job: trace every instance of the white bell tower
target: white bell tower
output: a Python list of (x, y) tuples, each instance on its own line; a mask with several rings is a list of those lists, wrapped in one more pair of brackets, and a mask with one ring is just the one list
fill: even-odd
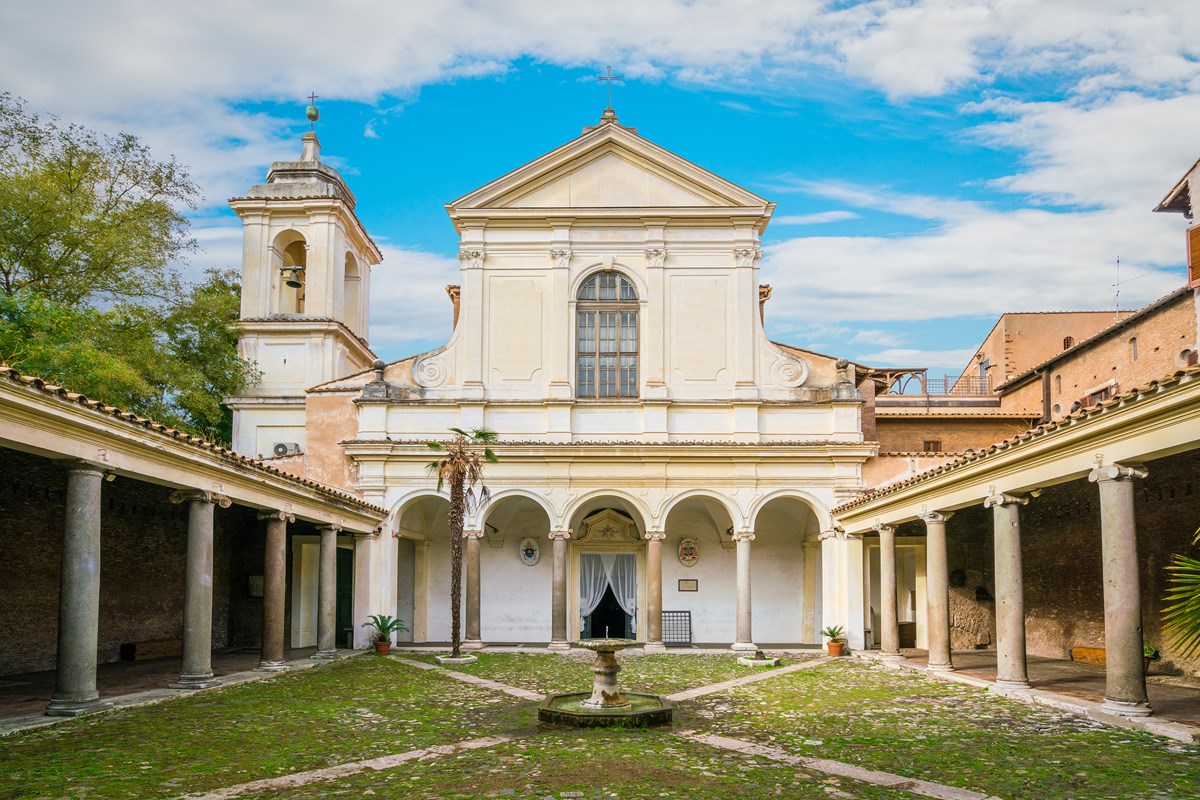
[[(375, 358), (367, 343), (370, 269), (381, 262), (382, 255), (355, 214), (355, 198), (338, 172), (320, 161), (320, 144), (314, 131), (306, 132), (299, 161), (273, 162), (265, 183), (251, 187), (245, 196), (231, 199), (230, 206), (244, 223), (240, 347), (242, 356), (255, 362), (262, 376), (257, 384), (227, 400), (234, 413), (233, 444), (235, 451), (258, 458), (304, 451), (305, 442), (305, 389), (368, 368)], [(306, 112), (313, 123), (319, 114), (312, 104)]]

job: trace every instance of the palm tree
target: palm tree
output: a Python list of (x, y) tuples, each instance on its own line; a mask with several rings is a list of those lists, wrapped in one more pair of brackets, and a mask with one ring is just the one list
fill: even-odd
[(460, 633), (464, 518), (479, 504), (485, 504), (490, 497), (490, 492), (483, 482), (483, 462), (496, 463), (498, 459), (489, 445), (497, 440), (497, 433), (484, 427), (469, 431), (451, 427), (450, 431), (456, 435), (450, 442), (427, 441), (429, 448), (444, 455), (427, 465), (428, 472), (437, 476), (439, 493), (444, 485), (449, 485), (449, 528), (451, 543), (451, 624), (452, 658), (460, 657), (461, 638)]
[[(1172, 565), (1167, 567), (1170, 577), (1171, 587), (1165, 599), (1174, 602), (1163, 610), (1164, 627), (1170, 636), (1171, 642), (1181, 657), (1187, 658), (1200, 650), (1200, 560), (1177, 554)], [(1200, 546), (1200, 530), (1196, 531), (1194, 542)]]

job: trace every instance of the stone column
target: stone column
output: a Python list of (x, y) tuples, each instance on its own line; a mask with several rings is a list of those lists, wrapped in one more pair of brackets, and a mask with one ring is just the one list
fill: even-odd
[(261, 654), (258, 669), (262, 671), (275, 672), (286, 669), (284, 655), (285, 602), (286, 590), (286, 525), (294, 521), (294, 516), (285, 511), (263, 511), (258, 514), (258, 519), (266, 522), (266, 532), (264, 568)]
[(662, 543), (665, 538), (665, 532), (660, 530), (648, 530), (645, 535), (647, 542), (647, 612), (646, 639), (644, 648), (645, 652), (666, 652), (662, 639)]
[(926, 573), (928, 636), (928, 669), (938, 671), (953, 671), (950, 640), (948, 565), (946, 539), (946, 523), (953, 514), (949, 512), (933, 512), (920, 515), (926, 526)]
[(1089, 480), (1097, 483), (1100, 497), (1105, 619), (1106, 689), (1102, 710), (1122, 716), (1143, 717), (1153, 713), (1147, 697), (1143, 664), (1143, 637), (1141, 611), (1141, 594), (1134, 505), (1133, 481), (1148, 476), (1147, 470), (1141, 464), (1098, 466), (1089, 474)]
[(340, 531), (340, 525), (328, 524), (319, 527), (320, 541), (318, 580), (317, 651), (311, 658), (322, 660), (337, 658), (336, 633), (337, 553), (337, 536)]
[(876, 525), (874, 529), (878, 532), (880, 543), (880, 586), (881, 652), (884, 657), (890, 660), (899, 660), (903, 658), (899, 648), (895, 531), (894, 527), (886, 525)]
[(737, 651), (755, 652), (757, 648), (753, 642), (752, 631), (752, 609), (750, 547), (751, 542), (756, 538), (752, 531), (741, 531), (733, 534), (736, 550), (736, 628), (735, 641), (730, 649)]
[(571, 536), (570, 529), (551, 530), (548, 535), (552, 543), (553, 570), (552, 587), (552, 618), (550, 650), (566, 650), (571, 647), (567, 639), (567, 618), (566, 575), (567, 543)]
[(100, 589), (101, 521), (101, 489), (104, 475), (101, 467), (85, 462), (74, 462), (68, 466), (60, 585), (57, 656), (55, 686), (46, 714), (53, 716), (75, 716), (111, 707), (111, 703), (100, 701), (96, 679)]
[(185, 572), (183, 657), (180, 678), (169, 687), (179, 689), (201, 689), (221, 683), (214, 676), (211, 665), (212, 639), (213, 550), (213, 530), (214, 506), (230, 507), (230, 499), (213, 491), (201, 490), (180, 490), (170, 494), (171, 503), (188, 503), (188, 528)]
[(482, 530), (469, 530), (464, 530), (466, 584), (465, 591), (465, 635), (461, 649), (470, 650), (480, 650), (484, 646), (481, 638), (480, 609), (480, 541), (484, 534)]
[(997, 647), (997, 687), (1009, 689), (1028, 689), (1029, 685), (1027, 672), (1022, 564), (1020, 538), (1019, 507), (1028, 503), (1028, 498), (999, 493), (986, 498), (984, 505), (993, 509)]

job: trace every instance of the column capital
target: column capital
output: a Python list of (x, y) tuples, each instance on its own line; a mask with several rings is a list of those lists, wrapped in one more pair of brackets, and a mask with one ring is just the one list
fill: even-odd
[(954, 512), (934, 511), (932, 512), (926, 512), (919, 515), (920, 519), (927, 524), (933, 524), (944, 523), (954, 516)]
[(644, 535), (644, 538), (648, 541), (658, 541), (660, 542), (664, 540), (666, 535), (664, 530), (647, 530)]
[(744, 541), (751, 542), (755, 540), (755, 534), (751, 531), (737, 531), (732, 534), (732, 537), (735, 542), (740, 541)]
[(226, 496), (211, 490), (191, 489), (179, 489), (170, 494), (170, 502), (177, 504), (190, 501), (210, 503), (227, 509), (232, 503), (231, 499)]
[(66, 470), (72, 472), (93, 472), (102, 474), (106, 474), (110, 468), (89, 460), (83, 459), (71, 459), (61, 462)]
[(888, 534), (894, 534), (895, 530), (895, 526), (881, 523), (872, 524), (872, 528), (878, 533), (882, 535), (886, 532)]
[(550, 530), (548, 533), (548, 538), (552, 540), (567, 540), (571, 539), (573, 531), (569, 528), (565, 529), (560, 529)]
[(257, 514), (257, 519), (261, 521), (278, 520), (290, 523), (295, 523), (295, 516), (291, 512), (279, 510), (260, 510)]
[(480, 529), (463, 529), (463, 539), (473, 539), (478, 540), (484, 538), (484, 531)]
[(337, 523), (324, 523), (318, 525), (317, 529), (323, 533), (326, 531), (331, 531), (335, 536), (342, 531), (342, 526)]
[(1114, 464), (1105, 466), (1097, 465), (1088, 476), (1090, 482), (1117, 481), (1126, 481), (1146, 478), (1150, 472), (1143, 464)]
[(821, 542), (832, 539), (839, 539), (844, 537), (845, 532), (843, 528), (842, 528), (836, 526), (828, 530), (820, 532), (817, 537), (817, 541)]
[(1029, 500), (1028, 496), (1009, 494), (1001, 492), (992, 494), (985, 498), (984, 503), (985, 508), (1010, 505), (1024, 505), (1028, 504)]

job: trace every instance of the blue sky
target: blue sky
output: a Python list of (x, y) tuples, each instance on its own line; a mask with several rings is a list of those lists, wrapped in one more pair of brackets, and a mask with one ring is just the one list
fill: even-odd
[(317, 91), (323, 154), (345, 174), (359, 200), (358, 213), (386, 253), (374, 277), (371, 340), (381, 357), (393, 359), (441, 344), (449, 334), (450, 312), (440, 287), (457, 281), (456, 238), (442, 205), (575, 137), (605, 106), (605, 88), (593, 79), (608, 63), (627, 80), (614, 91), (620, 120), (660, 145), (779, 204), (764, 241), (762, 280), (775, 286), (766, 322), (772, 338), (882, 366), (929, 366), (935, 373), (960, 366), (1003, 311), (1113, 308), (1114, 260), (1122, 258), (1122, 308), (1134, 307), (1167, 293), (1183, 281), (1182, 217), (1149, 211), (1200, 154), (1200, 25), (1188, 1), (874, 0), (859, 3), (812, 0), (647, 0), (584, 5), (540, 0), (447, 0), (432, 7), (378, 2), (246, 4), (223, 0), (187, 6), (48, 1), (0, 8), (0, 87), (26, 98), (34, 109), (105, 130), (125, 129), (190, 166), (207, 199), (194, 215), (194, 230), (205, 249), (186, 269), (238, 264), (241, 233), (223, 201), (262, 179), (270, 162), (297, 155), (306, 94)]

